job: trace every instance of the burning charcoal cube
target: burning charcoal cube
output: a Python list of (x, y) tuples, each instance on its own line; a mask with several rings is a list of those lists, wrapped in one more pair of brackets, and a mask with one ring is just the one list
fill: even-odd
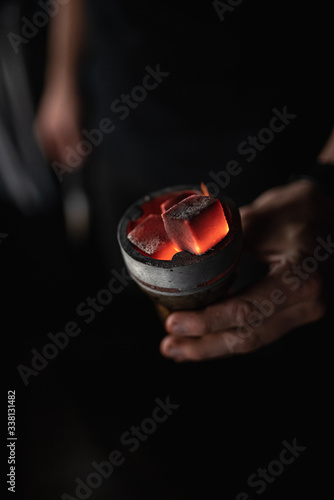
[(160, 215), (154, 214), (149, 215), (131, 231), (128, 233), (128, 238), (135, 247), (138, 250), (145, 255), (160, 260), (170, 260), (177, 251), (167, 235)]
[[(170, 197), (165, 201), (161, 205), (161, 212), (163, 213), (174, 205), (178, 203), (184, 199), (192, 195), (196, 194), (196, 191), (192, 190), (186, 190), (182, 191), (176, 191), (172, 193), (170, 193)], [(197, 193), (199, 193), (198, 190)]]
[(229, 230), (222, 205), (218, 199), (203, 195), (191, 195), (173, 206), (162, 214), (162, 218), (165, 226), (166, 232), (176, 247), (181, 251), (186, 250), (191, 253), (200, 255), (206, 252), (213, 247), (226, 236)]
[(168, 194), (164, 194), (159, 196), (155, 198), (150, 199), (147, 201), (140, 207), (142, 211), (142, 215), (138, 219), (129, 221), (128, 228), (128, 233), (132, 231), (138, 224), (142, 223), (145, 218), (152, 214), (161, 215), (161, 204), (170, 198), (172, 194)]

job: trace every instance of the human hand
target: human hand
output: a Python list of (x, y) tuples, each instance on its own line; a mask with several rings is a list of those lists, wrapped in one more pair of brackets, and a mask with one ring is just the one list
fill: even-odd
[(300, 180), (287, 185), (268, 190), (261, 195), (251, 204), (240, 209), (245, 242), (245, 247), (259, 259), (269, 264), (269, 272), (264, 278), (235, 295), (226, 298), (199, 311), (181, 311), (172, 313), (165, 322), (165, 329), (169, 335), (162, 340), (160, 348), (162, 354), (177, 361), (196, 361), (251, 352), (281, 337), (293, 329), (318, 320), (326, 313), (328, 286), (334, 274), (334, 201), (329, 198), (312, 182), (305, 180)]
[(57, 161), (68, 167), (77, 169), (81, 167), (83, 163), (83, 157), (79, 155), (75, 155), (75, 162), (71, 153), (82, 139), (80, 128), (81, 105), (76, 88), (63, 82), (58, 84), (50, 85), (45, 91), (41, 99), (38, 109), (35, 121), (35, 134), (38, 142), (48, 161), (50, 162)]

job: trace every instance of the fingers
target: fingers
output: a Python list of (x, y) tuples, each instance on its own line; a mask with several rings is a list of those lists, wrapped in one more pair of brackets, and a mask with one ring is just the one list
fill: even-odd
[(166, 320), (165, 327), (168, 333), (177, 336), (181, 336), (200, 337), (211, 333), (215, 333), (224, 329), (232, 328), (243, 323), (244, 318), (251, 312), (252, 305), (240, 296), (234, 297), (207, 307), (203, 310), (186, 312), (187, 311), (176, 312), (170, 315)]
[[(254, 284), (236, 295), (208, 307), (201, 311), (177, 312), (170, 315), (165, 324), (166, 329), (169, 334), (161, 343), (161, 353), (178, 361), (207, 359), (250, 352), (277, 339), (293, 329), (321, 318), (325, 312), (325, 284), (330, 280), (321, 264), (328, 258), (323, 253), (319, 254), (315, 239), (320, 230), (315, 209), (321, 204), (310, 187), (295, 183), (287, 187), (280, 187), (267, 191), (251, 204), (240, 209), (246, 247), (269, 265), (269, 273), (264, 279)], [(324, 227), (331, 227), (331, 223), (323, 215), (327, 211), (330, 217), (333, 210), (327, 210), (327, 205), (319, 220), (326, 220)]]
[(182, 337), (186, 336), (197, 337), (205, 335), (211, 331), (211, 324), (210, 320), (207, 320), (208, 316), (205, 309), (197, 312), (193, 311), (188, 312), (184, 311), (174, 313), (169, 316), (168, 317), (165, 323), (165, 328), (167, 332), (173, 335)]
[[(182, 311), (172, 313), (167, 319), (165, 325), (167, 332), (173, 335), (178, 336), (200, 337), (211, 333), (215, 333), (223, 330), (237, 327), (243, 325), (247, 319), (255, 310), (256, 304), (264, 301), (263, 296), (266, 292), (266, 288), (270, 287), (269, 282), (266, 286), (264, 280), (261, 285), (262, 289), (260, 293), (257, 292), (257, 287), (241, 294), (239, 294), (209, 306), (202, 310), (198, 311)], [(279, 302), (284, 302), (280, 297)], [(269, 307), (265, 305), (262, 307)]]
[[(173, 358), (178, 361), (185, 360), (198, 360), (249, 352), (278, 338), (297, 326), (319, 319), (325, 312), (325, 307), (321, 297), (322, 284), (316, 274), (310, 275), (304, 281), (300, 280), (298, 288), (290, 288), (287, 280), (284, 284), (282, 277), (286, 272), (281, 270), (268, 276), (239, 294), (212, 305), (200, 311), (183, 311), (172, 313), (167, 319), (165, 325), (167, 331), (170, 335), (161, 342), (161, 351), (164, 356)], [(292, 281), (294, 287), (298, 281)]]
[[(182, 311), (171, 314), (166, 320), (165, 327), (168, 333), (177, 336), (184, 336), (199, 337), (208, 334), (228, 329), (235, 328), (242, 325), (260, 312), (270, 317), (274, 310), (278, 311), (299, 302), (309, 295), (311, 282), (300, 285), (299, 293), (292, 293), (288, 285), (281, 280), (282, 272), (269, 275), (259, 282), (249, 287), (240, 293), (199, 311)], [(314, 297), (317, 291), (314, 289)]]
[(306, 302), (301, 304), (297, 304), (287, 308), (268, 318), (259, 316), (258, 321), (251, 324), (246, 324), (241, 327), (209, 334), (197, 338), (169, 336), (164, 339), (161, 343), (160, 348), (161, 354), (178, 362), (187, 361), (198, 361), (220, 357), (229, 357), (234, 355), (250, 353), (276, 340), (295, 328), (316, 320), (321, 318), (324, 312), (323, 307), (315, 305), (314, 302)]
[(219, 333), (206, 335), (200, 338), (178, 338), (169, 336), (162, 340), (160, 347), (160, 351), (163, 356), (170, 358), (177, 362), (186, 361), (197, 361), (219, 357), (233, 355), (230, 352), (226, 343), (225, 336), (227, 332), (221, 332)]

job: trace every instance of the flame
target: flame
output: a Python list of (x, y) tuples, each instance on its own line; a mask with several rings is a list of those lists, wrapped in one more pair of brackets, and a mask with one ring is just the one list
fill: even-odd
[(205, 253), (202, 250), (201, 246), (196, 242), (194, 244), (194, 252), (192, 252), (198, 255), (203, 254), (201, 253)]
[(202, 190), (203, 195), (208, 196), (210, 196), (210, 194), (204, 182), (201, 182), (200, 186), (201, 188), (201, 192)]

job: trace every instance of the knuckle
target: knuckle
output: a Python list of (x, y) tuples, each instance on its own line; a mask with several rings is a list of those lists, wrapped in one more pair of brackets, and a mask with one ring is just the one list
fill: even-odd
[(237, 339), (235, 342), (235, 352), (242, 354), (245, 354), (254, 351), (260, 347), (260, 341), (258, 333), (256, 328), (251, 327), (245, 331), (241, 328), (237, 328)]
[(242, 326), (248, 323), (248, 319), (253, 312), (254, 310), (254, 306), (250, 301), (244, 300), (239, 300), (239, 301), (235, 303), (235, 316), (236, 326)]

